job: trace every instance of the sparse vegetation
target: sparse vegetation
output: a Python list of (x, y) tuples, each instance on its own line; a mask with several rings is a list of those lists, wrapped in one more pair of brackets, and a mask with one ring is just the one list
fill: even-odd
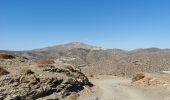
[(90, 74), (89, 77), (94, 78), (94, 74)]
[(142, 73), (138, 73), (134, 75), (132, 79), (132, 82), (135, 82), (144, 78), (145, 78), (145, 75)]
[(48, 60), (40, 60), (34, 61), (38, 64), (54, 64), (55, 63), (54, 60), (50, 59), (46, 59)]
[(51, 64), (38, 64), (37, 67), (42, 68), (51, 67), (55, 67)]
[[(28, 62), (21, 63), (20, 60), (25, 59), (20, 57), (16, 57), (16, 59), (10, 59), (12, 60), (5, 59), (1, 59), (0, 62), (0, 66), (4, 66), (0, 69), (0, 76), (8, 73), (10, 73), (3, 69), (4, 68), (8, 68), (8, 69), (11, 73), (7, 76), (0, 77), (0, 88), (4, 90), (0, 94), (4, 94), (0, 96), (0, 100), (5, 100), (3, 99), (10, 100), (17, 99), (17, 100), (21, 98), (25, 100), (30, 100), (34, 99), (43, 98), (44, 100), (49, 99), (49, 100), (54, 99), (58, 100), (58, 98), (62, 100), (69, 96), (69, 100), (77, 100), (77, 92), (81, 91), (83, 90), (85, 86), (89, 85), (90, 83), (87, 77), (82, 73), (78, 70), (74, 69), (74, 68), (70, 70), (71, 65), (69, 64), (60, 64), (60, 66), (56, 64), (35, 64), (35, 62), (31, 60), (28, 59)], [(40, 66), (41, 65), (42, 68), (37, 68), (30, 65)], [(70, 68), (66, 68), (64, 67), (69, 67)], [(52, 95), (55, 94), (54, 96)], [(11, 96), (16, 96), (14, 97)]]
[(144, 78), (141, 77), (144, 75), (139, 75), (138, 74), (138, 78), (140, 76), (141, 78), (142, 79), (133, 82), (133, 85), (139, 87), (144, 88), (148, 88), (158, 86), (166, 83), (167, 81), (168, 79), (169, 81), (169, 77), (167, 80), (166, 78), (170, 76), (168, 75), (167, 77), (165, 74), (165, 76), (162, 74), (155, 74), (151, 73), (153, 74), (147, 73), (146, 72)]
[[(56, 97), (57, 99), (61, 97), (64, 98), (68, 97), (68, 100), (77, 100), (77, 95), (81, 91), (84, 93), (91, 93), (94, 85), (97, 86), (97, 85), (94, 81), (95, 85), (91, 84), (86, 76), (87, 75), (92, 79), (97, 80), (101, 78), (103, 79), (109, 76), (97, 76), (100, 75), (123, 76), (124, 77), (132, 77), (133, 73), (140, 72), (145, 72), (143, 73), (139, 73), (133, 76), (131, 86), (135, 86), (146, 87), (156, 86), (160, 84), (164, 84), (160, 79), (153, 77), (148, 76), (146, 72), (158, 72), (164, 70), (169, 67), (169, 60), (170, 62), (169, 56), (167, 52), (159, 54), (160, 53), (139, 53), (129, 52), (127, 53), (122, 51), (116, 50), (100, 50), (96, 50), (76, 49), (72, 49), (63, 52), (59, 56), (56, 52), (55, 58), (49, 58), (48, 54), (52, 55), (51, 51), (47, 52), (40, 52), (40, 54), (34, 55), (32, 56), (36, 59), (42, 59), (40, 60), (35, 60), (29, 56), (28, 57), (29, 59), (22, 57), (22, 55), (14, 55), (15, 59), (10, 59), (14, 57), (7, 56), (8, 54), (1, 53), (1, 57), (0, 62), (0, 66), (4, 66), (0, 70), (0, 76), (5, 75), (1, 78), (0, 84), (4, 84), (0, 88), (4, 88), (4, 91), (1, 92), (4, 93), (3, 98), (0, 97), (0, 100), (5, 98), (9, 95), (12, 96), (18, 94), (15, 96), (20, 96), (24, 98), (33, 99), (43, 98), (45, 99), (49, 98), (53, 98), (54, 94), (60, 97)], [(9, 73), (7, 70), (10, 70), (10, 75)], [(48, 57), (42, 57), (46, 55)], [(6, 95), (5, 93), (10, 93)], [(11, 54), (14, 54), (12, 51)], [(80, 72), (83, 71), (84, 73)]]
[(67, 63), (63, 64), (57, 64), (60, 66), (71, 70), (72, 69), (75, 67), (71, 64), (65, 64)]
[(0, 68), (0, 76), (9, 74), (9, 72), (3, 68), (1, 66)]
[(66, 98), (69, 100), (77, 100), (78, 94), (74, 92), (75, 93), (73, 93), (69, 96)]
[[(58, 63), (69, 63), (79, 67), (88, 76), (91, 72), (95, 75), (112, 75), (119, 76), (132, 77), (133, 73), (138, 72), (146, 72), (150, 73), (151, 72), (155, 73), (168, 70), (170, 69), (169, 63), (170, 65), (170, 50), (168, 49), (157, 49), (153, 48), (145, 49), (138, 49), (130, 51), (126, 51), (118, 49), (101, 49), (97, 50), (91, 49), (87, 47), (81, 48), (82, 46), (78, 47), (78, 49), (76, 46), (68, 44), (69, 45), (56, 46), (44, 49), (40, 49), (35, 52), (36, 51), (22, 52), (17, 52), (14, 54), (28, 57), (30, 59), (42, 59), (40, 60), (34, 61), (38, 64), (54, 64), (54, 58), (57, 64)], [(75, 47), (77, 48), (73, 48), (73, 47)]]
[(24, 69), (21, 70), (20, 73), (26, 75), (30, 75), (35, 73), (32, 71), (32, 70), (24, 68)]
[(5, 53), (0, 53), (0, 59), (11, 59), (15, 58), (15, 56)]

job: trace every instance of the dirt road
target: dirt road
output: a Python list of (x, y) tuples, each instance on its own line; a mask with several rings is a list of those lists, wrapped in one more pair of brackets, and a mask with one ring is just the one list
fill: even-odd
[(130, 84), (130, 80), (127, 79), (115, 78), (104, 77), (104, 78), (93, 79), (92, 81), (95, 85), (95, 86), (92, 91), (93, 91), (93, 93), (87, 94), (80, 97), (79, 100), (168, 100), (162, 97), (164, 96), (160, 96), (158, 92), (145, 90), (143, 89), (136, 88), (132, 86), (128, 85)]

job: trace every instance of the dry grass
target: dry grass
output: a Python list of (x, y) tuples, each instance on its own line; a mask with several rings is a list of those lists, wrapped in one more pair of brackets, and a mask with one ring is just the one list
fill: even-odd
[(132, 82), (135, 82), (140, 80), (146, 77), (145, 76), (143, 73), (139, 73), (135, 75), (134, 75), (132, 79)]
[(56, 67), (52, 64), (38, 64), (37, 67), (41, 68), (52, 67)]
[(38, 66), (37, 64), (37, 67), (42, 68), (47, 67), (43, 64), (39, 64)]
[(66, 100), (77, 100), (78, 94), (74, 92), (75, 93), (73, 93), (66, 98)]
[(0, 59), (11, 59), (15, 58), (15, 56), (5, 53), (0, 53)]
[(162, 75), (158, 75), (154, 74), (156, 75), (152, 74), (149, 74), (145, 73), (145, 77), (137, 81), (133, 82), (133, 85), (141, 88), (150, 88), (161, 85), (165, 84), (167, 82), (166, 78)]
[(26, 75), (22, 77), (21, 76), (20, 82), (25, 83), (31, 82), (29, 81), (36, 82), (37, 80), (37, 78), (33, 75)]
[(92, 78), (94, 78), (94, 75), (92, 74), (89, 76)]
[(58, 66), (60, 66), (64, 68), (72, 70), (73, 68), (74, 70), (74, 66), (72, 64), (68, 64), (64, 63), (66, 64), (58, 64)]
[(58, 67), (67, 69), (72, 70), (76, 68), (72, 65), (70, 64), (54, 64), (50, 63), (44, 64), (46, 63), (42, 64), (38, 63), (37, 67), (41, 68), (50, 67)]
[(9, 74), (9, 72), (1, 67), (0, 68), (0, 76)]
[(54, 64), (55, 63), (54, 60), (49, 59), (47, 60), (40, 60), (34, 61), (38, 64)]
[(35, 73), (32, 71), (32, 70), (24, 68), (24, 69), (21, 70), (20, 73), (26, 75), (30, 75)]

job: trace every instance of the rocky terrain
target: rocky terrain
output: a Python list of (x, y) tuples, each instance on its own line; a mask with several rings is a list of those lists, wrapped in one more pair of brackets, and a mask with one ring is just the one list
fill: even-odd
[(31, 60), (28, 60), (27, 58), (19, 56), (15, 56), (3, 53), (1, 53), (0, 60), (0, 100), (52, 100), (56, 100), (65, 99), (72, 100), (68, 98), (71, 96), (75, 98), (78, 96), (78, 92), (83, 90), (86, 87), (92, 86), (88, 79), (80, 70), (69, 64), (41, 64)]
[(126, 76), (131, 76), (136, 73), (141, 72), (149, 72), (155, 73), (163, 71), (168, 71), (170, 68), (170, 50), (168, 49), (149, 48), (145, 49), (138, 49), (130, 51), (128, 51), (117, 49), (105, 49), (100, 47), (92, 46), (83, 43), (73, 42), (74, 43), (70, 43), (61, 45), (53, 46), (45, 48), (27, 51), (10, 52), (10, 53), (23, 56), (33, 60), (34, 59), (54, 59), (56, 63), (69, 63), (74, 65), (82, 69), (83, 73), (87, 74), (88, 75), (105, 75)]
[(128, 51), (117, 49), (106, 49), (98, 47), (87, 45), (83, 43), (74, 42), (67, 44), (55, 46), (27, 51), (0, 51), (0, 100), (126, 100), (169, 100), (170, 86), (169, 69), (170, 71), (170, 49), (147, 48), (149, 49), (139, 49)]

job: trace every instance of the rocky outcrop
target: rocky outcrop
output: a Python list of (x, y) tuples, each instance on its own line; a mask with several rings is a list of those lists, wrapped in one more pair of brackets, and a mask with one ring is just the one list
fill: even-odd
[[(27, 71), (18, 72), (18, 74), (12, 75), (14, 74), (5, 75), (1, 77), (0, 78), (0, 100), (33, 100), (37, 99), (44, 100), (50, 99), (51, 100), (57, 100), (62, 99), (72, 94), (73, 93), (77, 93), (85, 88), (83, 87), (91, 85), (87, 77), (77, 69), (71, 66), (69, 67), (64, 66), (60, 65), (61, 66), (55, 65), (32, 65), (33, 68), (29, 67), (30, 69)], [(27, 74), (28, 71), (31, 73)]]

